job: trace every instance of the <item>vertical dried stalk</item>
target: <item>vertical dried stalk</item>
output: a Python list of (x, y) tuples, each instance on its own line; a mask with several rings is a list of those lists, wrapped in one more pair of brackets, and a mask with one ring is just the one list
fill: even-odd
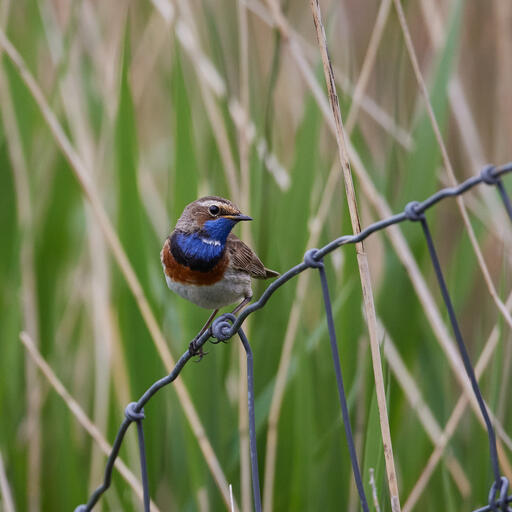
[[(239, 410), (240, 473), (241, 489), (241, 508), (243, 512), (250, 512), (252, 508), (251, 477), (251, 471), (249, 455), (249, 422), (247, 404), (247, 362), (245, 349), (242, 344), (238, 342), (239, 364), (239, 381), (238, 388)], [(238, 1), (240, 72), (240, 101), (245, 119), (249, 119), (249, 89), (248, 30), (247, 10), (244, 2)], [(249, 152), (250, 148), (245, 122), (238, 127), (240, 159), (240, 203), (242, 211), (250, 212), (250, 175)], [(242, 233), (245, 240), (251, 241), (250, 225), (246, 223), (242, 225)], [(250, 324), (246, 324), (245, 331), (249, 335)]]
[[(377, 332), (376, 316), (371, 285), (371, 278), (363, 243), (357, 243), (356, 248), (357, 256), (369, 333), (381, 429), (392, 510), (394, 512), (400, 512), (400, 504), (398, 490), (387, 411), (385, 389)], [(334, 77), (327, 47), (327, 43), (318, 0), (310, 0), (311, 7), (323, 64), (330, 104), (336, 127), (336, 137), (341, 165), (343, 173), (348, 204), (352, 226), (354, 233), (360, 233), (360, 224), (347, 149)]]

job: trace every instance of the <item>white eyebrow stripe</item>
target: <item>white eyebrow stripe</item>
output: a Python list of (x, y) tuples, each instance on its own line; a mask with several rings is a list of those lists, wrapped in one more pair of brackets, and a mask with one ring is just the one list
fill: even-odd
[(231, 209), (231, 206), (223, 201), (215, 200), (207, 200), (203, 201), (200, 201), (196, 203), (200, 206), (209, 206), (216, 205), (220, 207), (227, 208)]
[(198, 201), (197, 203), (199, 206), (208, 207), (215, 205), (219, 207), (219, 208), (232, 213), (233, 214), (237, 214), (238, 212), (236, 208), (229, 204), (222, 201), (216, 200), (207, 200), (203, 201)]
[(201, 241), (209, 245), (220, 246), (221, 244), (221, 242), (217, 240), (202, 238), (201, 237)]

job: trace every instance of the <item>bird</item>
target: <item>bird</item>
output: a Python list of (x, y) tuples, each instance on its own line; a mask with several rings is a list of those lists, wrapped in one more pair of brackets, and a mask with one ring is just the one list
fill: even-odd
[[(195, 339), (196, 340), (206, 331), (220, 309), (231, 304), (239, 302), (231, 313), (235, 314), (251, 301), (253, 295), (251, 278), (260, 279), (268, 279), (278, 277), (279, 273), (265, 267), (253, 250), (231, 232), (240, 221), (250, 221), (254, 219), (246, 215), (230, 200), (217, 196), (206, 196), (198, 199), (185, 207), (174, 228), (164, 243), (160, 256), (166, 281), (169, 288), (180, 296), (202, 308), (214, 310)], [(194, 352), (193, 343), (188, 347), (201, 358), (204, 352)]]

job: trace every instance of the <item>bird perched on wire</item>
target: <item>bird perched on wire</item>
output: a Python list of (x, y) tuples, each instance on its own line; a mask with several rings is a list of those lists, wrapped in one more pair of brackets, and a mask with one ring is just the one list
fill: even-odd
[(161, 260), (168, 287), (182, 297), (201, 307), (214, 310), (198, 336), (205, 332), (220, 308), (240, 301), (233, 311), (233, 315), (241, 310), (252, 298), (251, 278), (262, 279), (277, 277), (278, 273), (265, 267), (253, 250), (230, 232), (238, 222), (252, 220), (250, 216), (243, 215), (238, 207), (228, 200), (217, 196), (205, 196), (186, 206), (174, 229), (165, 242), (161, 252)]

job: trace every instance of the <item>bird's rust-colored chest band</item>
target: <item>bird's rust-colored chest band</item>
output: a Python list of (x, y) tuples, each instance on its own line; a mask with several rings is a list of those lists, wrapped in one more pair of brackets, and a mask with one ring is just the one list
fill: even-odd
[(177, 262), (172, 253), (170, 247), (170, 242), (168, 238), (163, 247), (161, 254), (161, 259), (165, 270), (165, 274), (173, 281), (185, 284), (204, 285), (211, 285), (221, 280), (228, 265), (229, 261), (229, 257), (226, 253), (214, 267), (206, 272), (198, 270), (194, 270)]

